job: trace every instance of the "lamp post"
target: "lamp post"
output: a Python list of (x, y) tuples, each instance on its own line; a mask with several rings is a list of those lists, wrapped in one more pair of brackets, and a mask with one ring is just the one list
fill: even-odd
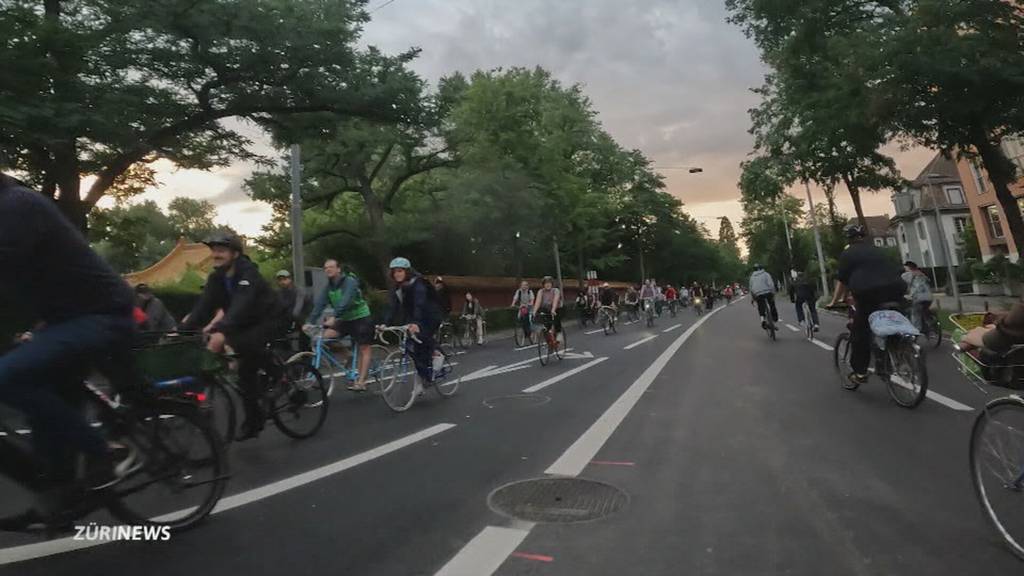
[(932, 182), (932, 180), (946, 178), (943, 174), (931, 173), (926, 176), (926, 184), (930, 191), (933, 201), (934, 214), (943, 256), (946, 262), (948, 281), (952, 289), (952, 293), (957, 303), (957, 308), (961, 313), (963, 309), (956, 278), (953, 268), (952, 259), (941, 218), (938, 199), (935, 193), (935, 187)]
[(804, 180), (805, 186), (812, 223), (817, 254), (819, 265), (820, 277), (823, 291), (822, 294), (826, 295), (830, 293), (828, 286), (827, 277), (820, 234), (813, 202), (808, 180)]
[(295, 286), (299, 296), (298, 301), (302, 302), (302, 296), (307, 290), (305, 277), (303, 248), (302, 225), (302, 205), (300, 179), (301, 181), (300, 145), (294, 143), (291, 147), (290, 167), (291, 187), (290, 224), (291, 228), (293, 277), (296, 281)]

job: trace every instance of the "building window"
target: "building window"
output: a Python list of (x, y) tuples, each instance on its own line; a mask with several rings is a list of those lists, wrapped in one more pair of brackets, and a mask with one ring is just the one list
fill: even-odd
[(1007, 156), (1017, 167), (1018, 175), (1024, 174), (1024, 140), (1018, 137), (1008, 137), (1003, 139), (1002, 147)]
[(954, 217), (954, 226), (956, 233), (961, 234), (966, 230), (967, 226), (967, 217)]
[(989, 233), (992, 238), (999, 239), (1005, 238), (1004, 237), (1003, 229), (1001, 223), (1001, 218), (998, 210), (995, 205), (991, 205), (984, 209), (987, 222), (989, 229)]
[(875, 238), (874, 239), (874, 244), (879, 247), (881, 247), (885, 244), (882, 238), (877, 237)]
[(886, 240), (886, 245), (890, 247), (893, 247), (897, 246), (897, 242), (895, 238), (891, 237), (887, 237)]
[(919, 239), (924, 240), (926, 237), (925, 229), (923, 221), (918, 221), (916, 225), (917, 227), (917, 231)]
[(965, 204), (965, 200), (962, 188), (959, 186), (946, 186), (944, 189), (949, 203), (953, 205), (960, 205)]
[(977, 159), (969, 159), (969, 165), (977, 187), (978, 195), (987, 192), (987, 188), (983, 172)]

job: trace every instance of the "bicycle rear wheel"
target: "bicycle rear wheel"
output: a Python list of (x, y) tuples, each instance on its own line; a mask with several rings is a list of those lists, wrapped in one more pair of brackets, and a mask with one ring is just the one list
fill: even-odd
[(611, 323), (610, 319), (607, 314), (602, 314), (601, 325), (603, 332), (606, 336), (610, 334), (612, 329), (611, 327)]
[(1024, 560), (1024, 515), (1019, 514), (1024, 496), (1024, 400), (1017, 397), (1006, 397), (991, 401), (977, 417), (973, 426), (970, 444), (970, 468), (973, 487), (984, 514), (995, 531), (1017, 557)]
[(304, 362), (288, 362), (283, 366), (284, 378), (280, 383), (281, 389), (270, 398), (270, 414), (277, 428), (283, 433), (292, 438), (299, 439), (309, 438), (318, 432), (325, 422), (329, 406), (328, 393), (319, 371)]
[(417, 374), (412, 359), (402, 350), (394, 350), (386, 358), (381, 368), (381, 387), (380, 394), (389, 408), (396, 412), (403, 412), (409, 409), (415, 401), (415, 385)]
[(887, 344), (887, 354), (889, 358), (891, 372), (886, 379), (887, 386), (891, 397), (896, 403), (902, 407), (910, 409), (917, 407), (923, 401), (926, 396), (928, 385), (927, 373), (924, 358), (924, 349), (918, 346), (909, 340), (903, 340), (896, 344)]
[(834, 346), (833, 354), (834, 366), (840, 379), (840, 383), (844, 389), (852, 391), (857, 390), (860, 384), (850, 380), (850, 375), (852, 371), (850, 364), (850, 334), (845, 332), (839, 335)]
[(930, 316), (925, 322), (923, 331), (929, 345), (934, 348), (940, 347), (943, 339), (943, 335), (941, 327), (938, 321), (934, 316)]
[(523, 330), (523, 323), (521, 318), (517, 318), (514, 327), (514, 334), (515, 344), (517, 348), (522, 347), (526, 345), (526, 336)]
[(776, 336), (777, 326), (772, 322), (767, 323), (767, 329), (770, 339), (774, 342), (777, 338)]
[(564, 357), (566, 346), (565, 331), (564, 329), (555, 335), (555, 339), (556, 345), (553, 352), (557, 359), (562, 360)]
[(213, 427), (225, 445), (230, 444), (234, 439), (237, 428), (237, 410), (235, 401), (229, 387), (218, 379), (212, 379), (206, 389), (206, 399), (200, 405), (207, 413)]
[(453, 351), (450, 347), (440, 345), (439, 350), (444, 356), (443, 368), (440, 374), (435, 374), (433, 383), (433, 387), (442, 398), (449, 398), (455, 394), (459, 386), (461, 379), (454, 376), (454, 368), (452, 361), (454, 356)]
[(135, 450), (140, 461), (138, 468), (111, 489), (112, 499), (107, 506), (113, 515), (126, 524), (164, 526), (174, 530), (183, 530), (193, 527), (210, 513), (223, 494), (228, 478), (228, 465), (223, 445), (218, 434), (195, 406), (185, 402), (166, 400), (136, 407), (124, 434), (112, 436), (111, 440)]

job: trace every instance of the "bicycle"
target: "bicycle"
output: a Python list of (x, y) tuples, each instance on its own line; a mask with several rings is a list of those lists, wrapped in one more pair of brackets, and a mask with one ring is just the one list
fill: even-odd
[(515, 343), (517, 348), (533, 343), (533, 336), (532, 317), (527, 306), (521, 306), (518, 311), (516, 319), (514, 335), (515, 335)]
[(577, 314), (577, 319), (580, 329), (584, 329), (588, 326), (586, 325), (595, 323), (596, 319), (593, 308), (588, 304), (581, 305), (577, 304), (576, 308)]
[[(407, 326), (377, 327), (377, 337), (383, 344), (388, 342), (383, 338), (387, 333), (398, 337), (398, 347), (391, 351), (382, 363), (380, 395), (388, 407), (395, 412), (406, 412), (417, 400), (416, 386), (417, 372), (408, 341), (421, 342), (416, 336), (410, 333)], [(461, 379), (450, 378), (454, 368), (452, 361), (454, 352), (445, 345), (436, 345), (434, 351), (441, 355), (432, 357), (433, 364), (430, 369), (431, 381), (425, 386), (433, 389), (444, 399), (450, 398), (457, 390)]]
[(639, 321), (639, 302), (627, 302), (625, 305), (626, 311), (627, 323), (631, 324)]
[(678, 308), (678, 300), (669, 300), (669, 312), (671, 317), (674, 318), (677, 316)]
[(443, 344), (450, 346), (456, 349), (466, 349), (461, 333), (453, 323), (449, 317), (444, 319), (438, 329), (438, 341)]
[(924, 335), (928, 343), (934, 348), (938, 348), (941, 344), (943, 340), (943, 332), (938, 319), (934, 312), (929, 308), (922, 308), (922, 325), (919, 329)]
[[(893, 334), (880, 336), (871, 328), (870, 354), (874, 364), (873, 372), (886, 383), (890, 396), (899, 406), (910, 409), (916, 408), (926, 396), (928, 385), (928, 379), (924, 349), (916, 342), (918, 333), (900, 311), (902, 304), (895, 302), (879, 306), (879, 312), (888, 312), (896, 315), (893, 319), (908, 326)], [(849, 307), (849, 320), (846, 331), (839, 335), (834, 346), (834, 364), (844, 389), (851, 391), (857, 390), (860, 384), (850, 379), (852, 371), (850, 364), (850, 331), (856, 309), (852, 302)]]
[(537, 323), (538, 328), (537, 347), (539, 359), (542, 366), (547, 365), (550, 360), (551, 355), (554, 354), (558, 360), (562, 360), (564, 356), (565, 340), (565, 333), (563, 328), (556, 336), (553, 325), (554, 320), (550, 312), (538, 311), (539, 320)]
[[(338, 359), (332, 351), (331, 345), (340, 342), (344, 339), (324, 337), (325, 328), (321, 325), (312, 340), (312, 350), (299, 352), (287, 359), (286, 363), (301, 362), (307, 362), (323, 376), (327, 372), (327, 396), (330, 397), (333, 393), (336, 381), (342, 379), (350, 383), (358, 382), (359, 375), (359, 347), (351, 336), (347, 336), (351, 344), (348, 348), (351, 356), (347, 363)], [(372, 381), (379, 389), (381, 364), (390, 351), (386, 347), (376, 344), (372, 344), (370, 365), (367, 370), (367, 382)]]
[(464, 323), (462, 340), (466, 347), (470, 346), (474, 343), (482, 343), (486, 337), (486, 320), (482, 319), (480, 328), (481, 332), (478, 336), (477, 332), (478, 328), (476, 321), (477, 315), (464, 315), (459, 318)]
[(644, 309), (646, 326), (650, 328), (654, 327), (655, 323), (655, 308), (653, 299), (644, 299)]
[[(48, 476), (44, 466), (30, 448), (18, 440), (18, 432), (0, 420), (0, 453), (5, 455), (0, 461), (0, 470), (36, 494), (59, 492), (69, 504), (45, 513), (43, 520), (47, 531), (52, 533), (104, 507), (117, 519), (126, 524), (156, 526), (178, 531), (193, 527), (207, 517), (223, 494), (229, 477), (227, 460), (223, 444), (207, 418), (195, 403), (180, 399), (160, 397), (156, 388), (120, 366), (116, 366), (119, 379), (111, 379), (113, 390), (117, 391), (117, 400), (94, 383), (86, 380), (78, 391), (84, 404), (83, 412), (112, 448), (133, 452), (137, 461), (123, 478), (110, 487), (92, 491), (78, 475), (69, 483), (59, 483)], [(67, 467), (76, 468), (70, 461)]]
[(699, 317), (703, 314), (704, 310), (703, 309), (703, 299), (700, 297), (693, 297), (693, 307), (695, 315)]
[[(987, 520), (1013, 554), (1024, 561), (1024, 517), (1020, 513), (1020, 503), (1024, 494), (1024, 399), (1019, 394), (1013, 393), (987, 402), (974, 420), (969, 446), (969, 467), (974, 493)], [(987, 388), (993, 386), (1018, 390), (1024, 387), (1024, 346), (1015, 346), (1005, 353), (999, 354), (986, 350), (969, 352), (961, 348), (959, 340), (970, 328), (982, 325), (984, 314), (956, 314), (949, 317), (957, 328), (951, 338), (954, 350), (952, 354), (959, 372), (984, 394), (988, 394)]]
[(800, 306), (805, 307), (803, 324), (805, 335), (808, 341), (814, 342), (815, 338), (814, 336), (815, 332), (815, 326), (812, 320), (811, 310), (815, 303), (809, 302), (803, 302)]
[(603, 331), (606, 336), (612, 333), (616, 333), (617, 331), (616, 327), (617, 319), (617, 310), (611, 306), (601, 306), (599, 311), (601, 326)]

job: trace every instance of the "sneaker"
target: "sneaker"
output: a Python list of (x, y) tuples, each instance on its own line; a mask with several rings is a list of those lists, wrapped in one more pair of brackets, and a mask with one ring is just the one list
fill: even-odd
[(421, 383), (419, 378), (416, 378), (413, 391), (413, 396), (416, 397), (422, 396), (426, 391)]
[(819, 332), (820, 328), (819, 325), (815, 324), (814, 326), (813, 324), (812, 331), (815, 332)]
[(860, 385), (866, 383), (868, 379), (868, 375), (864, 374), (865, 375), (853, 373), (851, 372), (848, 378), (853, 383)]
[(115, 485), (130, 473), (137, 469), (137, 452), (132, 448), (122, 445), (110, 446), (110, 451), (103, 456), (86, 458), (84, 476), (86, 484), (91, 490), (101, 490)]

